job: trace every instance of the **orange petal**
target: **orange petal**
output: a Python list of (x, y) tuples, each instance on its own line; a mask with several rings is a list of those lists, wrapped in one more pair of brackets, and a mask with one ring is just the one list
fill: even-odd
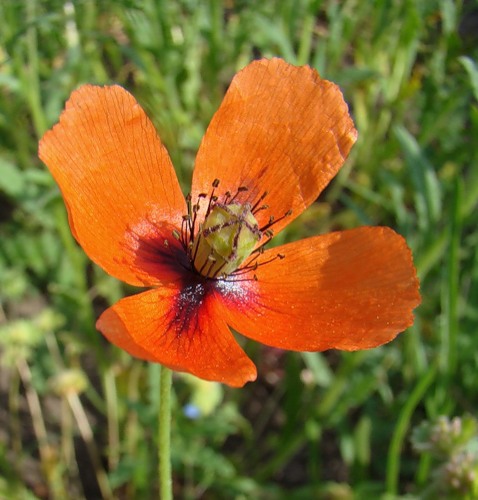
[(217, 304), (212, 294), (208, 292), (207, 283), (182, 286), (164, 287), (139, 294), (121, 300), (102, 314), (97, 323), (97, 328), (114, 344), (135, 356), (160, 363), (174, 370), (188, 372), (201, 378), (225, 383), (232, 386), (239, 387), (256, 378), (256, 370), (254, 365), (239, 346), (223, 319), (217, 313)]
[(241, 282), (244, 295), (248, 297), (247, 301), (236, 299), (237, 294), (223, 294), (223, 313), (231, 326), (242, 334), (266, 344), (285, 349), (305, 351), (317, 351), (333, 348), (352, 350), (376, 347), (389, 341), (413, 323), (412, 310), (420, 303), (419, 286), (410, 252), (403, 238), (390, 229), (381, 227), (366, 227), (307, 239), (265, 251), (260, 260), (264, 262), (280, 253), (286, 257), (258, 267), (255, 272), (257, 280)]
[[(162, 245), (171, 235), (172, 227), (180, 227), (182, 214), (186, 212), (185, 201), (168, 154), (157, 135), (153, 125), (135, 99), (120, 86), (101, 87), (86, 85), (72, 93), (60, 118), (60, 122), (44, 135), (39, 145), (39, 156), (47, 164), (60, 188), (68, 210), (72, 232), (90, 258), (114, 276), (135, 285), (152, 284), (162, 280), (143, 269), (137, 255), (137, 249), (154, 238), (158, 238)], [(155, 270), (161, 272), (161, 262), (156, 262)]]
[(258, 212), (257, 218), (261, 227), (268, 223), (270, 216), (274, 216), (276, 220), (292, 209), (292, 215), (273, 225), (276, 233), (313, 202), (341, 167), (356, 139), (357, 134), (340, 90), (337, 85), (320, 78), (316, 71), (307, 66), (297, 67), (288, 64), (280, 59), (262, 60), (251, 63), (234, 77), (221, 105), (211, 121), (198, 152), (193, 177), (192, 190), (193, 202), (199, 194), (211, 192), (211, 185), (216, 177), (221, 181), (216, 193), (220, 201), (226, 190), (234, 194), (241, 185), (247, 187), (249, 191), (239, 193), (237, 200), (254, 204), (264, 192), (269, 192), (261, 204), (267, 204), (269, 209)]

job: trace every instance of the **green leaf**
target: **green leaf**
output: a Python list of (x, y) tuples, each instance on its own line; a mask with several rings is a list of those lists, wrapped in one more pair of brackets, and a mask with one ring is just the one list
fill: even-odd
[(458, 58), (460, 62), (466, 70), (470, 79), (470, 83), (474, 96), (478, 101), (478, 67), (476, 63), (470, 58), (466, 56), (463, 56)]
[(4, 192), (14, 198), (19, 197), (24, 189), (25, 184), (22, 172), (16, 164), (4, 158), (0, 158), (0, 190)]

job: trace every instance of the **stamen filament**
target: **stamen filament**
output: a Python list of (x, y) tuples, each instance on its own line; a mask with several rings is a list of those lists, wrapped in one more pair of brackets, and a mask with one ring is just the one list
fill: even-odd
[(291, 215), (292, 215), (292, 210), (288, 210), (283, 216), (275, 220), (273, 216), (270, 217), (269, 222), (269, 223), (262, 227), (260, 229), (261, 232), (264, 232), (274, 225), (276, 224), (285, 218)]
[(255, 214), (256, 209), (261, 202), (265, 199), (268, 194), (268, 191), (265, 191), (260, 197), (257, 201), (253, 206), (251, 209), (252, 213)]

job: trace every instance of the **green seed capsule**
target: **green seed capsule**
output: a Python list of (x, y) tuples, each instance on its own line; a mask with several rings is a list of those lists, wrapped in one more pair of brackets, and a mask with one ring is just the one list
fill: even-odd
[(250, 255), (261, 236), (257, 221), (252, 213), (250, 204), (231, 203), (227, 205), (218, 203), (212, 209), (202, 225), (196, 238), (192, 255), (194, 255), (194, 267), (202, 275), (212, 278), (230, 274), (237, 269), (246, 258)]

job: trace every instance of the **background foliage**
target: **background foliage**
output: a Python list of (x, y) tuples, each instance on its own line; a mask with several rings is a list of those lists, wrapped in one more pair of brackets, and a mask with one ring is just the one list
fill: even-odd
[(133, 0), (73, 1), (5, 0), (0, 7), (0, 497), (10, 499), (49, 498), (153, 498), (157, 493), (155, 434), (158, 403), (158, 367), (135, 360), (106, 343), (94, 327), (96, 315), (129, 290), (91, 264), (72, 238), (58, 188), (36, 155), (38, 138), (56, 121), (70, 92), (82, 83), (118, 83), (128, 88), (148, 111), (170, 153), (186, 192), (198, 144), (234, 73), (257, 56), (279, 56), (294, 64), (309, 64), (342, 87), (361, 137), (345, 167), (314, 206), (279, 237), (281, 241), (365, 224), (390, 225), (406, 237), (415, 255), (423, 298), (414, 327), (385, 347), (367, 352), (290, 354), (245, 342), (245, 348), (259, 366), (259, 380), (237, 391), (178, 375), (174, 382), (173, 448), (174, 488), (178, 498), (382, 498), (410, 497), (476, 498), (478, 468), (476, 423), (472, 416), (477, 406), (478, 322), (478, 147), (478, 6), (475, 1), (347, 0), (223, 0)]

